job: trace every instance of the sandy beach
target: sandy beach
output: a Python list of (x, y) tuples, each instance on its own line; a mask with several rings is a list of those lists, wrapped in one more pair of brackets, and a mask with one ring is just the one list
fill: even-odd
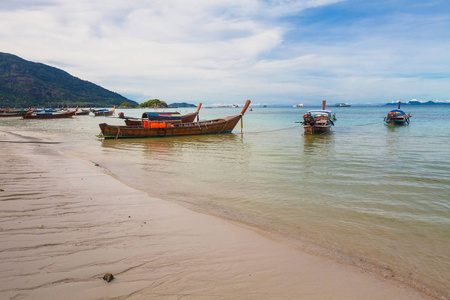
[[(0, 131), (1, 168), (0, 185), (1, 220), (0, 225), (0, 299), (274, 299), (427, 299), (427, 296), (387, 278), (380, 277), (330, 260), (305, 253), (279, 242), (272, 240), (238, 224), (212, 216), (192, 211), (172, 202), (155, 198), (145, 192), (134, 189), (120, 182), (105, 168), (88, 158), (81, 159), (59, 151), (58, 145), (41, 139)], [(112, 273), (116, 278), (108, 283), (101, 279), (105, 273)]]

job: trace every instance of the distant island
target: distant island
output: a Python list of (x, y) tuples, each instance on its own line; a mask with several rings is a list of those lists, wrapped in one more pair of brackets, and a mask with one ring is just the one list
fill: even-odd
[(162, 101), (158, 99), (152, 99), (150, 100), (149, 100), (140, 104), (139, 103), (139, 107), (146, 108), (165, 108), (169, 107), (166, 102)]
[[(442, 102), (428, 101), (424, 102), (416, 100), (412, 100), (404, 103), (402, 101), (402, 105), (450, 105), (450, 102)], [(391, 103), (387, 103), (384, 105), (391, 106), (397, 106), (398, 104), (398, 102), (389, 102)]]
[(123, 106), (127, 104), (131, 106), (139, 104), (116, 93), (108, 90), (88, 81), (83, 80), (73, 76), (63, 70), (40, 63), (31, 62), (23, 59), (15, 55), (0, 52), (0, 107), (7, 108), (48, 107), (77, 106), (87, 107)]
[(197, 105), (187, 103), (183, 102), (181, 103), (173, 103), (168, 106), (171, 108), (184, 108), (193, 107), (197, 107)]

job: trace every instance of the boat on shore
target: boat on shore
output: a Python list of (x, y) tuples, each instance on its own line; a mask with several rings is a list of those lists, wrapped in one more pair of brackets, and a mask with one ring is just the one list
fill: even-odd
[(57, 112), (41, 110), (43, 111), (29, 111), (22, 114), (23, 119), (45, 119), (66, 118), (70, 118), (75, 115), (78, 109), (78, 106), (75, 110), (71, 111), (55, 111)]
[(399, 101), (398, 104), (398, 108), (390, 111), (388, 113), (384, 120), (385, 125), (390, 126), (402, 126), (409, 125), (410, 121), (410, 114), (406, 114), (403, 110), (400, 109), (401, 105), (401, 101)]
[[(143, 124), (143, 122), (160, 121), (166, 121), (186, 123), (194, 122), (194, 121), (197, 116), (197, 122), (199, 119), (199, 112), (203, 103), (199, 103), (197, 110), (195, 112), (182, 115), (178, 112), (147, 112), (143, 113), (141, 119), (137, 118), (121, 117), (125, 118), (125, 124), (128, 126), (137, 126)], [(119, 118), (121, 116), (119, 113)]]
[(322, 103), (322, 110), (311, 110), (303, 115), (303, 122), (301, 122), (304, 129), (304, 134), (322, 134), (326, 133), (330, 131), (332, 126), (334, 126), (334, 122), (336, 119), (334, 113), (332, 116), (331, 111), (325, 110), (326, 104), (325, 99)]
[(173, 136), (210, 134), (231, 133), (237, 123), (241, 120), (247, 109), (251, 101), (247, 100), (240, 114), (226, 117), (225, 118), (195, 122), (189, 122), (189, 123), (165, 121), (151, 121), (138, 126), (117, 126), (104, 123), (99, 124), (103, 138), (108, 139), (131, 138), (147, 138)]
[(25, 112), (26, 114), (27, 110), (20, 110), (14, 109), (12, 110), (6, 109), (2, 110), (0, 110), (0, 117), (21, 117)]
[(90, 114), (90, 110), (83, 109), (81, 110), (76, 112), (76, 114), (77, 116), (82, 115), (88, 115)]
[(106, 109), (95, 109), (91, 110), (94, 114), (94, 116), (110, 116), (114, 114), (115, 112), (115, 105), (112, 110)]

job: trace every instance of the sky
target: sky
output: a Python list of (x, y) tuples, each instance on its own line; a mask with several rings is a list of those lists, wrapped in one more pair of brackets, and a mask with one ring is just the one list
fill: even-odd
[(318, 104), (324, 99), (330, 103), (347, 102), (351, 104), (417, 100), (449, 101), (450, 97), (450, 0), (297, 0), (103, 0), (0, 0), (0, 52), (11, 53), (29, 61), (40, 62), (62, 69), (74, 76), (97, 84), (138, 102), (156, 98), (170, 103), (179, 102), (214, 104), (242, 104), (249, 98), (256, 104)]

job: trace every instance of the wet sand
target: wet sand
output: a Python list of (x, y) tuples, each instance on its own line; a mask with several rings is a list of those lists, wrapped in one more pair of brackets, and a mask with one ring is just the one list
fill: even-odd
[[(249, 229), (223, 219), (195, 212), (171, 202), (159, 199), (119, 182), (107, 170), (86, 158), (82, 159), (60, 152), (57, 145), (45, 143), (40, 140), (0, 131), (0, 190), (0, 256), (0, 299), (255, 299), (428, 299), (426, 296), (386, 278), (375, 276), (353, 267), (301, 252), (284, 244), (267, 238)], [(116, 277), (110, 284), (101, 279), (109, 271)]]

